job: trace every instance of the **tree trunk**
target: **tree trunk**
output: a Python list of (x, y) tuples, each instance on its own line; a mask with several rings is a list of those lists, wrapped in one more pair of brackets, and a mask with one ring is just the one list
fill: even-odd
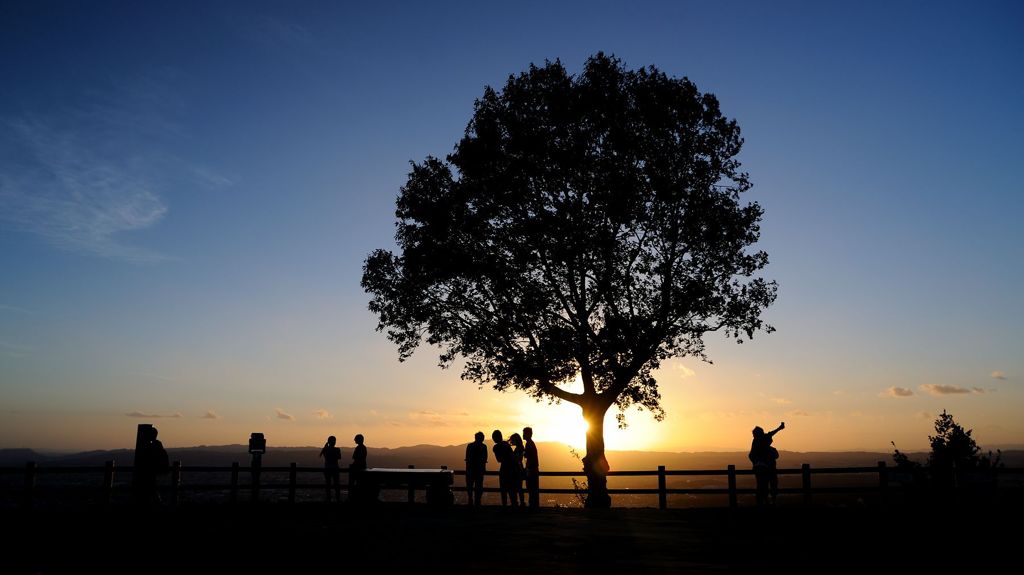
[(605, 446), (603, 432), (603, 425), (608, 406), (583, 406), (583, 416), (588, 424), (586, 435), (586, 454), (582, 461), (587, 478), (588, 488), (586, 503), (586, 508), (608, 508), (612, 505), (607, 489), (607, 474), (609, 467), (605, 454)]

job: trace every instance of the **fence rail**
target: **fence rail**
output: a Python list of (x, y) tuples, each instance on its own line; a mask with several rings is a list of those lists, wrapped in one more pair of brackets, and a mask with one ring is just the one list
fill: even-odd
[[(243, 467), (236, 463), (229, 466), (184, 466), (177, 460), (171, 464), (169, 491), (170, 505), (177, 505), (181, 492), (201, 492), (228, 491), (228, 502), (236, 503), (240, 491), (248, 491), (255, 501), (261, 491), (287, 490), (289, 503), (295, 503), (297, 490), (324, 490), (329, 486), (325, 483), (306, 483), (298, 481), (299, 474), (323, 474), (324, 468), (301, 466), (293, 463), (288, 466)], [(752, 476), (754, 471), (729, 465), (726, 469), (669, 470), (662, 466), (655, 470), (610, 471), (609, 477), (657, 477), (658, 488), (608, 488), (610, 495), (658, 495), (658, 508), (667, 509), (667, 495), (727, 495), (729, 507), (738, 507), (738, 495), (754, 495), (757, 489), (737, 487), (737, 476)], [(902, 475), (881, 461), (875, 466), (813, 468), (807, 463), (798, 468), (777, 469), (778, 476), (796, 475), (801, 477), (800, 487), (778, 488), (778, 494), (802, 494), (805, 503), (810, 503), (815, 494), (879, 494), (883, 501), (890, 492), (901, 490), (903, 485), (893, 485), (892, 478)], [(37, 494), (39, 476), (95, 474), (102, 477), (99, 484), (65, 485), (49, 488), (61, 491), (98, 494), (100, 503), (110, 504), (114, 492), (130, 490), (130, 486), (116, 486), (117, 475), (130, 477), (134, 470), (131, 466), (117, 467), (113, 461), (108, 461), (102, 466), (40, 466), (30, 461), (22, 467), (0, 467), (0, 476), (23, 475), (23, 484), (7, 483), (0, 485), (0, 491), (22, 491), (22, 505), (31, 506)], [(813, 475), (855, 475), (873, 474), (878, 478), (873, 485), (813, 486)], [(681, 476), (719, 476), (727, 478), (726, 487), (671, 488), (667, 486), (667, 478)], [(999, 487), (998, 477), (1008, 475), (1024, 476), (1024, 468), (995, 468), (986, 471), (987, 487)], [(182, 476), (230, 473), (228, 483), (182, 483)], [(586, 477), (582, 471), (541, 471), (540, 477)], [(547, 488), (539, 489), (540, 494), (579, 494), (578, 488)], [(386, 486), (382, 489), (408, 492), (408, 503), (415, 502), (415, 492), (424, 488)], [(261, 475), (287, 474), (287, 482), (262, 482)], [(239, 476), (242, 472), (251, 476), (248, 483), (239, 482)], [(465, 476), (465, 470), (452, 470), (454, 475)], [(488, 487), (483, 492), (498, 493), (498, 488)], [(497, 477), (498, 471), (487, 471), (484, 475)], [(341, 473), (348, 474), (348, 468), (341, 468)], [(341, 484), (340, 488), (348, 490), (348, 484)]]

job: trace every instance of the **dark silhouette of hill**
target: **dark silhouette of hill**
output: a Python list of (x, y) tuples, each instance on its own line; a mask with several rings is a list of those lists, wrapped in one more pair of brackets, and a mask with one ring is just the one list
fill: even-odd
[[(720, 469), (732, 464), (742, 469), (749, 467), (746, 451), (694, 452), (616, 451), (608, 454), (614, 470), (651, 470), (662, 464), (671, 469)], [(438, 467), (445, 465), (452, 469), (463, 469), (466, 444), (445, 446), (418, 445), (395, 448), (369, 447), (369, 466), (374, 467), (405, 467), (411, 464), (417, 467)], [(35, 461), (42, 465), (77, 466), (99, 466), (110, 459), (121, 465), (132, 465), (133, 449), (98, 450), (67, 454), (43, 453), (29, 448), (0, 449), (0, 466), (21, 466), (27, 461)], [(804, 463), (819, 467), (874, 466), (879, 460), (892, 464), (892, 453), (865, 451), (835, 452), (801, 452), (781, 451), (780, 467), (798, 467)], [(250, 461), (246, 445), (232, 445), (167, 448), (170, 459), (188, 466), (225, 466), (235, 462), (245, 465)], [(263, 460), (264, 467), (285, 466), (293, 462), (301, 466), (317, 467), (322, 465), (319, 446), (285, 447), (270, 446)], [(581, 469), (581, 463), (571, 455), (571, 448), (561, 443), (543, 442), (538, 444), (542, 470), (560, 471)], [(1024, 467), (1024, 449), (1003, 450), (1003, 462), (1008, 467)], [(353, 447), (343, 446), (341, 463), (345, 467), (351, 460)], [(928, 458), (926, 451), (907, 455), (922, 461)], [(493, 457), (488, 463), (488, 470), (497, 470)]]

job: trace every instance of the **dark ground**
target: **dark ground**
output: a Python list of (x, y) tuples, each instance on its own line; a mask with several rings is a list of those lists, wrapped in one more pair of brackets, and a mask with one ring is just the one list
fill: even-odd
[(265, 504), (256, 507), (196, 506), (143, 514), (129, 508), (69, 510), (2, 510), (2, 573), (279, 573), (371, 571), (390, 574), (401, 568), (418, 572), (475, 573), (609, 573), (800, 572), (979, 572), (994, 566), (1014, 563), (1022, 529), (1017, 526), (1018, 515), (1007, 508), (927, 510), (805, 507), (678, 510), (634, 509), (591, 510), (546, 508), (533, 512), (494, 507), (433, 509), (423, 505), (381, 504), (368, 509), (347, 506)]

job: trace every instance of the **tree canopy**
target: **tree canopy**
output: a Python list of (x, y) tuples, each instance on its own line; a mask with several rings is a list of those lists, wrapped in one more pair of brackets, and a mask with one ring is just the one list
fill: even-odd
[[(629, 71), (618, 59), (598, 53), (574, 77), (557, 60), (510, 77), (501, 91), (486, 87), (461, 140), (444, 160), (432, 156), (414, 164), (396, 203), (398, 253), (376, 249), (365, 261), (362, 285), (371, 296), (370, 308), (404, 360), (424, 341), (441, 348), (440, 363), (446, 367), (458, 358), (464, 359), (462, 378), (501, 390), (521, 389), (535, 396), (580, 404), (589, 423), (586, 460), (604, 460), (602, 421), (609, 407), (642, 406), (663, 417), (655, 371), (669, 357), (695, 356), (706, 360), (703, 334), (718, 331), (741, 342), (770, 327), (762, 323), (761, 312), (776, 299), (776, 284), (757, 275), (768, 262), (766, 253), (751, 249), (760, 237), (761, 206), (740, 201), (751, 185), (737, 158), (743, 142), (737, 122), (722, 116), (716, 96), (701, 92), (686, 78), (672, 78), (653, 67)], [(572, 393), (560, 385), (580, 376), (583, 392)]]
[(935, 435), (928, 436), (931, 449), (927, 461), (924, 465), (913, 461), (906, 454), (895, 448), (893, 458), (899, 469), (913, 473), (918, 481), (924, 481), (924, 473), (930, 476), (932, 482), (938, 486), (955, 486), (957, 474), (963, 471), (987, 470), (1001, 465), (1001, 452), (997, 451), (995, 458), (991, 451), (984, 455), (973, 436), (973, 430), (967, 429), (955, 422), (954, 417), (944, 410), (936, 419), (934, 423)]

